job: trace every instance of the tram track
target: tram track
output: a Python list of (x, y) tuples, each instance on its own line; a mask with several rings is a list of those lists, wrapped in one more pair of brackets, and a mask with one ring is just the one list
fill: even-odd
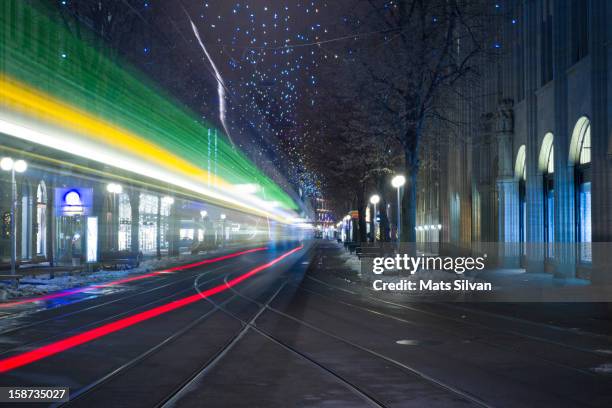
[(315, 367), (320, 370), (325, 374), (330, 376), (356, 395), (361, 398), (371, 406), (375, 407), (384, 408), (385, 405), (333, 370), (320, 363), (274, 336), (268, 332), (257, 327), (256, 320), (268, 309), (269, 305), (278, 295), (287, 284), (287, 280), (283, 280), (277, 290), (263, 303), (245, 297), (237, 291), (230, 287), (234, 297), (246, 299), (257, 304), (259, 309), (248, 321), (238, 316), (209, 298), (206, 299), (221, 311), (240, 322), (244, 326), (219, 353), (195, 375), (187, 382), (166, 399), (159, 407), (164, 408), (168, 408), (178, 406), (178, 402), (191, 388), (205, 377), (232, 349), (247, 333), (251, 330), (260, 335), (265, 339), (280, 347)]
[[(197, 269), (189, 272), (188, 276), (177, 278), (176, 275), (166, 279), (163, 284), (141, 291), (135, 288), (135, 292), (125, 296), (66, 313), (61, 313), (46, 319), (39, 320), (8, 329), (0, 333), (1, 336), (14, 336), (27, 329), (34, 329), (38, 326), (45, 325), (53, 322), (60, 321), (92, 311), (100, 312), (98, 309), (112, 305), (126, 306), (120, 302), (129, 301), (136, 306), (122, 310), (118, 313), (113, 313), (98, 319), (80, 325), (64, 328), (59, 335), (53, 335), (22, 342), (18, 346), (0, 350), (0, 356), (6, 355), (19, 349), (52, 340), (68, 333), (77, 332), (121, 317), (156, 304), (163, 302), (193, 290), (192, 285), (177, 292), (172, 290), (173, 287), (179, 287), (192, 280), (196, 277), (203, 277), (237, 265), (230, 264), (221, 266), (202, 272)], [(256, 261), (245, 258), (238, 261), (245, 266), (252, 265)], [(154, 296), (158, 290), (171, 291), (170, 295), (159, 297)], [(205, 283), (224, 277), (220, 275)], [(144, 301), (135, 302), (144, 296)]]
[[(430, 316), (442, 320), (452, 321), (464, 325), (474, 326), (489, 331), (518, 337), (580, 352), (592, 354), (602, 357), (603, 353), (597, 350), (576, 346), (556, 341), (538, 336), (530, 335), (512, 330), (506, 330), (497, 328), (493, 328), (484, 324), (464, 319), (459, 319), (442, 314), (399, 303), (377, 298), (373, 296), (366, 295), (351, 291), (328, 283), (316, 278), (309, 276), (305, 277), (309, 279), (333, 290), (338, 290), (353, 296), (363, 296), (372, 301)], [(569, 334), (576, 335), (576, 333), (571, 330), (554, 326), (555, 330), (564, 331)], [(528, 323), (542, 327), (549, 328), (549, 325), (543, 325), (539, 323), (526, 321)], [(377, 311), (377, 313), (383, 316), (388, 316), (392, 318), (397, 318), (392, 315)], [(609, 341), (607, 337), (596, 336)], [(524, 319), (520, 319), (512, 318), (514, 319), (524, 321)], [(498, 316), (501, 318), (507, 317), (505, 316)], [(445, 305), (448, 308), (453, 306)], [(498, 317), (496, 313), (494, 317)], [(462, 309), (466, 312), (468, 310)], [(478, 313), (478, 311), (473, 312)]]
[[(237, 289), (231, 288), (232, 292), (245, 299), (259, 305), (262, 308), (282, 317), (293, 321), (320, 334), (341, 342), (351, 347), (367, 354), (372, 357), (394, 365), (409, 374), (418, 377), (420, 380), (425, 381), (455, 396), (482, 407), (493, 407), (477, 397), (424, 373), (417, 369), (362, 345), (356, 343), (342, 336), (330, 332), (317, 326), (270, 306), (271, 301), (264, 304), (241, 293)], [(258, 326), (253, 322), (253, 329), (265, 336), (271, 338), (287, 347), (315, 364), (332, 373), (353, 387), (357, 387), (354, 384), (315, 359), (287, 344), (267, 331)], [(380, 398), (372, 396), (365, 391), (359, 390), (373, 402), (381, 406), (386, 406), (380, 402)]]
[[(71, 406), (79, 406), (82, 400), (106, 384), (140, 363), (144, 363), (149, 358), (163, 349), (169, 347), (180, 338), (202, 324), (219, 311), (226, 312), (226, 306), (239, 297), (236, 293), (221, 302), (217, 302), (202, 294), (200, 288), (210, 281), (200, 282), (202, 275), (195, 277), (192, 289), (203, 296), (201, 297), (212, 305), (212, 309), (164, 339), (117, 368), (71, 394), (71, 400), (63, 404), (52, 405), (56, 407)], [(198, 378), (221, 360), (244, 335), (249, 327), (246, 321), (238, 332), (234, 334), (209, 358), (196, 370), (181, 381), (179, 385), (167, 393), (155, 406), (164, 406), (174, 398), (180, 398), (182, 391)], [(226, 273), (216, 278), (222, 278), (227, 286), (233, 275), (241, 275), (243, 271)], [(285, 284), (282, 284), (269, 299), (270, 302)], [(257, 318), (263, 309), (262, 309), (251, 318), (252, 322)], [(249, 282), (246, 287), (252, 286), (255, 282)]]
[[(184, 335), (197, 326), (205, 322), (210, 317), (219, 310), (218, 306), (213, 308), (171, 335), (167, 337), (162, 341), (149, 348), (124, 364), (71, 394), (70, 401), (62, 404), (52, 405), (52, 407), (58, 407), (71, 406), (76, 403), (77, 405), (80, 400), (88, 394), (94, 392), (102, 387), (106, 383), (117, 377), (153, 355), (164, 347), (168, 346), (179, 338)], [(221, 303), (223, 305), (229, 303), (237, 297), (233, 296)], [(193, 283), (197, 287), (207, 284), (210, 280), (200, 283)], [(226, 274), (217, 278), (228, 276), (230, 274)]]

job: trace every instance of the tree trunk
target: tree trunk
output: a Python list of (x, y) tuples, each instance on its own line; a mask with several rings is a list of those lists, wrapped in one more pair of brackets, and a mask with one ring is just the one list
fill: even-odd
[(418, 152), (407, 149), (405, 150), (406, 170), (406, 183), (403, 190), (402, 205), (402, 211), (401, 242), (416, 242), (416, 219), (417, 203), (416, 199), (417, 195), (418, 158)]
[(385, 174), (379, 176), (377, 180), (378, 190), (380, 193), (381, 198), (378, 209), (380, 220), (379, 224), (380, 228), (380, 242), (389, 242), (390, 238), (390, 229), (389, 220), (387, 216), (387, 207), (388, 203), (386, 199), (387, 193), (387, 187), (385, 182), (387, 178)]
[(358, 218), (359, 242), (367, 242), (366, 224), (365, 217), (366, 204), (365, 203), (365, 193), (362, 191), (358, 193), (357, 204)]
[(383, 199), (381, 202), (380, 216), (380, 220), (381, 242), (390, 242), (390, 226), (389, 219), (387, 216), (387, 201)]

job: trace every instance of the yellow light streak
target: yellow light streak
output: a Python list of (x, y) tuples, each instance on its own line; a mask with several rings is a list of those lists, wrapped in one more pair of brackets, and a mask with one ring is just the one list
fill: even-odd
[[(208, 179), (209, 175), (207, 171), (202, 169), (146, 140), (128, 131), (69, 105), (24, 84), (9, 78), (4, 74), (0, 79), (0, 102), (12, 109), (75, 131), (86, 137), (123, 150), (127, 150), (146, 161), (152, 161), (161, 166), (173, 170), (179, 170), (184, 174), (202, 181)], [(211, 179), (218, 185), (222, 187), (229, 187), (229, 184), (217, 176), (210, 174)]]
[[(207, 197), (222, 201), (232, 207), (237, 207), (245, 211), (269, 217), (283, 223), (290, 223), (290, 215), (280, 211), (268, 212), (269, 205), (264, 201), (252, 196), (247, 197), (251, 203), (244, 202), (244, 197), (235, 197), (205, 187), (209, 173), (174, 154), (128, 130), (124, 129), (30, 87), (5, 75), (0, 75), (0, 104), (12, 111), (17, 112), (20, 116), (11, 116), (0, 112), (0, 131), (16, 137), (130, 171), (187, 189)], [(218, 176), (210, 174), (211, 178), (216, 186), (226, 192), (232, 192), (232, 185)], [(36, 122), (24, 121), (22, 115), (35, 120)], [(41, 122), (51, 124), (53, 128), (41, 126)]]

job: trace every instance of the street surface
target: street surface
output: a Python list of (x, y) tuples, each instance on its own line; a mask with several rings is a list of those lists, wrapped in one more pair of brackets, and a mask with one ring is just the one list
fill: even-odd
[(586, 305), (478, 305), (413, 302), (403, 295), (383, 296), (370, 291), (344, 266), (338, 255), (344, 250), (332, 242), (318, 240), (245, 253), (171, 273), (165, 273), (104, 288), (71, 294), (61, 298), (8, 308), (0, 323), (0, 386), (70, 386), (71, 401), (66, 406), (91, 407), (151, 406), (210, 407), (346, 407), (369, 406), (401, 407), (472, 406), (511, 407), (612, 406), (612, 344), (609, 321), (583, 318), (578, 311)]

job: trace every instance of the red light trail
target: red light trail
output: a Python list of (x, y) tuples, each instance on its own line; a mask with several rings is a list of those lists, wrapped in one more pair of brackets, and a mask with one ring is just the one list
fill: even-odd
[(179, 299), (120, 320), (112, 322), (70, 337), (63, 339), (15, 356), (0, 360), (0, 373), (4, 373), (56, 354), (134, 325), (188, 305), (222, 292), (240, 283), (258, 273), (270, 267), (303, 248), (302, 244), (267, 263), (259, 266), (223, 284), (218, 285), (194, 295)]
[(259, 247), (214, 258), (204, 260), (193, 263), (178, 266), (154, 272), (118, 280), (79, 288), (62, 291), (42, 296), (4, 303), (0, 303), (0, 308), (4, 308), (24, 304), (50, 300), (88, 291), (94, 289), (104, 288), (157, 276), (180, 271), (233, 258), (246, 254), (269, 249), (266, 247)]

